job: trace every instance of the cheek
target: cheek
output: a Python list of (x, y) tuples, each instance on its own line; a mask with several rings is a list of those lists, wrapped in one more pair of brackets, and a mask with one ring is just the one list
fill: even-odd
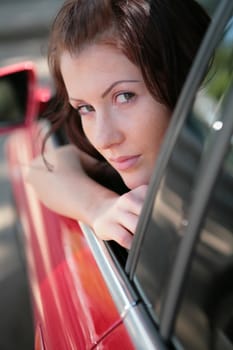
[(86, 121), (85, 120), (84, 122), (80, 116), (82, 128), (84, 133), (86, 137), (92, 145), (93, 135), (92, 137), (93, 131), (93, 127), (92, 129), (91, 124)]
[(171, 116), (171, 111), (166, 108), (166, 107), (155, 102), (155, 103), (151, 104), (149, 109), (145, 112), (145, 117), (141, 126), (141, 134), (146, 141), (149, 146), (150, 143), (151, 147), (153, 147), (158, 148), (155, 146), (159, 146), (164, 137), (166, 131), (170, 122)]
[(155, 127), (156, 129), (156, 139), (161, 142), (164, 137), (166, 132), (169, 125), (170, 119), (170, 117), (162, 117), (156, 125)]

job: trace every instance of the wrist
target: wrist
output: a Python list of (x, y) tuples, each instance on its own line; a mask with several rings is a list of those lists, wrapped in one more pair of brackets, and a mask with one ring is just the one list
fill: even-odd
[(87, 216), (88, 224), (93, 230), (97, 220), (103, 215), (106, 213), (106, 212), (113, 204), (119, 196), (118, 194), (106, 188), (101, 188), (103, 189), (102, 194), (98, 195), (99, 200), (94, 199), (94, 201), (92, 197), (92, 202), (90, 206), (90, 210), (87, 210)]

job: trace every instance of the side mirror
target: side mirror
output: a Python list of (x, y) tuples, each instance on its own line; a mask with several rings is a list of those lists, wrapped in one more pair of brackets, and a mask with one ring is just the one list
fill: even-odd
[(16, 64), (9, 66), (0, 68), (0, 132), (5, 132), (20, 127), (30, 125), (37, 116), (41, 108), (41, 104), (47, 102), (50, 98), (50, 89), (40, 89), (37, 84), (36, 67), (30, 62), (24, 62), (22, 63)]

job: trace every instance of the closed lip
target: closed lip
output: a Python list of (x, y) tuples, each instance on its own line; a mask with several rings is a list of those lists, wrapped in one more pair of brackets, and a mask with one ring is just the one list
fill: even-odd
[(114, 167), (117, 170), (126, 170), (134, 166), (137, 162), (140, 156), (141, 155), (137, 155), (133, 156), (123, 156), (115, 158), (110, 158), (109, 161)]

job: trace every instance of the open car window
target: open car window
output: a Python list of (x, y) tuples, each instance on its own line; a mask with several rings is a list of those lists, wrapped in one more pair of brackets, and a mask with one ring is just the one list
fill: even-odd
[[(209, 49), (206, 41), (206, 56), (209, 56), (209, 62), (205, 69), (205, 75), (201, 77), (202, 81), (200, 88), (193, 96), (194, 101), (188, 111), (183, 124), (180, 129), (174, 145), (169, 155), (168, 162), (157, 187), (153, 188), (153, 182), (151, 188), (155, 193), (149, 195), (147, 205), (150, 210), (144, 212), (139, 229), (144, 232), (137, 232), (136, 241), (129, 258), (126, 268), (133, 283), (136, 287), (150, 314), (155, 323), (159, 324), (164, 317), (164, 305), (167, 301), (167, 295), (170, 284), (170, 280), (181, 243), (187, 230), (192, 212), (193, 201), (204, 170), (207, 174), (212, 172), (212, 168), (208, 168), (208, 161), (207, 157), (210, 152), (214, 151), (215, 139), (222, 129), (225, 119), (225, 109), (229, 100), (228, 96), (231, 92), (233, 80), (233, 19), (228, 17), (227, 25), (221, 25), (226, 28), (218, 39), (217, 48)], [(213, 216), (214, 211), (219, 210), (217, 214), (220, 220), (217, 225), (210, 225), (209, 219), (205, 219), (208, 226), (208, 235), (201, 233), (201, 242), (209, 239), (212, 243), (222, 241), (223, 246), (232, 245), (233, 209), (230, 194), (219, 205), (219, 197), (232, 190), (232, 151), (226, 155), (224, 166), (226, 174), (219, 180), (222, 184), (216, 190), (212, 204), (208, 208), (208, 215)], [(180, 324), (185, 325), (187, 314), (180, 312), (176, 332), (181, 339), (186, 331), (180, 331)], [(197, 282), (194, 277), (190, 283), (189, 288), (198, 290), (199, 286), (192, 282)], [(233, 249), (228, 246), (229, 262), (233, 259)], [(230, 224), (231, 232), (223, 227), (223, 219)], [(192, 269), (198, 269), (201, 260), (192, 263)], [(203, 265), (203, 269), (208, 271), (208, 263)], [(198, 249), (197, 256), (203, 248), (203, 243)], [(216, 227), (222, 228), (216, 234)], [(216, 269), (221, 267), (220, 261)], [(212, 349), (210, 346), (202, 349)], [(188, 349), (192, 348), (185, 343)], [(226, 205), (228, 213), (226, 218)], [(206, 164), (202, 165), (205, 159)], [(224, 232), (223, 237), (220, 232)], [(184, 94), (188, 94), (188, 90)]]

